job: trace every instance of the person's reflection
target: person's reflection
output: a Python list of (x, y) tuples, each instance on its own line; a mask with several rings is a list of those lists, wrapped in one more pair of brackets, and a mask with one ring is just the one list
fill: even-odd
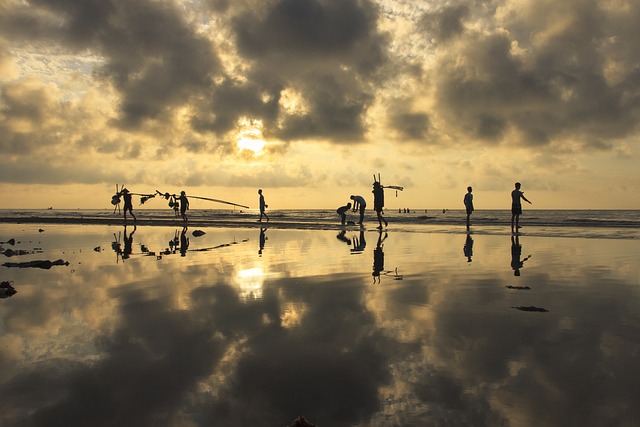
[(116, 254), (116, 262), (118, 262), (121, 255), (122, 255), (121, 236), (120, 232), (119, 231), (117, 237), (114, 231), (113, 236), (114, 234), (114, 240), (111, 244), (112, 251), (113, 250)]
[(178, 231), (179, 230), (175, 230), (173, 239), (168, 242), (169, 246), (169, 248), (165, 251), (165, 255), (174, 254), (179, 250), (180, 242), (180, 237)]
[(133, 236), (136, 230), (136, 226), (134, 225), (133, 229), (129, 235), (127, 235), (127, 227), (125, 224), (123, 236), (124, 236), (124, 249), (121, 256), (123, 260), (129, 259), (131, 254), (132, 254), (133, 242)]
[(351, 239), (347, 238), (346, 235), (346, 230), (341, 230), (336, 237), (339, 240), (346, 243), (349, 246), (351, 246)]
[(470, 233), (467, 233), (464, 248), (463, 247), (464, 256), (466, 256), (468, 262), (472, 262), (473, 250), (473, 244), (474, 242), (472, 238)]
[(522, 251), (522, 247), (520, 244), (518, 235), (512, 236), (511, 237), (511, 266), (514, 271), (514, 276), (520, 276), (520, 269), (524, 267), (524, 262), (528, 260), (532, 256), (530, 255), (523, 259), (521, 259)]
[(373, 279), (373, 283), (380, 283), (380, 275), (384, 270), (384, 260), (383, 243), (389, 235), (385, 231), (383, 239), (382, 235), (382, 231), (380, 229), (379, 233), (376, 247), (374, 250), (373, 271), (372, 273)]
[(366, 246), (365, 234), (364, 233), (364, 228), (360, 229), (359, 237), (353, 237), (353, 248), (351, 249), (351, 253), (361, 253), (365, 250)]
[(181, 256), (185, 257), (189, 246), (189, 239), (186, 234), (188, 229), (186, 226), (182, 229), (182, 231), (180, 235), (180, 247), (179, 249)]
[(262, 255), (266, 240), (268, 240), (268, 237), (266, 237), (266, 231), (267, 229), (263, 227), (260, 228), (259, 243), (259, 250), (257, 254)]

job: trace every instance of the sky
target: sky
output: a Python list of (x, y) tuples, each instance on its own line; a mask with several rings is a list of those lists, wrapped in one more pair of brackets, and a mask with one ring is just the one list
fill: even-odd
[[(271, 209), (335, 208), (348, 202), (350, 194), (360, 194), (372, 202), (372, 176), (380, 174), (383, 185), (403, 186), (405, 190), (385, 199), (388, 208), (462, 209), (467, 186), (473, 186), (475, 209), (510, 209), (510, 193), (517, 180), (536, 209), (640, 209), (640, 26), (640, 3), (635, 0), (481, 0), (471, 1), (343, 0), (0, 0), (0, 192), (3, 208), (112, 208), (111, 198), (118, 183), (137, 193), (166, 192), (221, 199), (257, 208), (260, 187)], [(226, 206), (197, 199), (191, 208), (222, 208)], [(156, 198), (144, 206), (162, 208), (164, 201)]]

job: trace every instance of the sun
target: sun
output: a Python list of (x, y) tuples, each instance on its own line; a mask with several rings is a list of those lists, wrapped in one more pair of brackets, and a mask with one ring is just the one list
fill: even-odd
[(237, 147), (241, 150), (247, 150), (251, 151), (255, 154), (261, 154), (264, 150), (266, 143), (264, 140), (246, 135), (242, 135), (237, 142)]
[(244, 118), (240, 120), (238, 126), (236, 147), (241, 151), (245, 150), (253, 152), (253, 154), (262, 154), (267, 143), (263, 138), (262, 131), (262, 121)]

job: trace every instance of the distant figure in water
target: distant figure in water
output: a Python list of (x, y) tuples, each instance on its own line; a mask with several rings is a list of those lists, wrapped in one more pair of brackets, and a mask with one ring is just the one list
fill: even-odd
[(181, 195), (178, 199), (179, 203), (180, 211), (181, 216), (185, 224), (189, 221), (187, 217), (186, 212), (189, 208), (189, 202), (187, 197), (185, 191), (181, 191)]
[(520, 269), (524, 267), (524, 262), (528, 260), (532, 255), (527, 256), (525, 259), (521, 259), (522, 247), (519, 242), (519, 237), (512, 235), (511, 238), (511, 267), (514, 272), (514, 276), (520, 276)]
[(374, 209), (376, 213), (379, 224), (379, 229), (382, 229), (382, 222), (384, 222), (386, 228), (388, 222), (383, 218), (382, 214), (384, 206), (384, 191), (383, 187), (380, 182), (374, 180), (373, 186), (373, 190), (372, 192), (374, 196)]
[(512, 204), (512, 209), (511, 228), (512, 232), (517, 231), (518, 228), (520, 228), (519, 223), (519, 217), (522, 213), (521, 199), (524, 200), (530, 204), (533, 204), (524, 195), (522, 191), (520, 191), (521, 183), (517, 182), (515, 184), (515, 189), (511, 192)]
[(268, 206), (265, 202), (265, 201), (264, 197), (262, 193), (262, 189), (258, 189), (259, 199), (260, 217), (258, 221), (258, 222), (262, 222), (262, 216), (266, 217), (267, 222), (269, 222), (269, 218), (265, 211)]
[(341, 216), (341, 224), (344, 225), (346, 224), (346, 212), (348, 212), (351, 208), (351, 203), (347, 203), (347, 205), (339, 207), (336, 212), (337, 212), (337, 214)]
[(134, 220), (135, 223), (136, 219), (136, 218), (133, 212), (132, 197), (131, 193), (125, 188), (124, 187), (121, 191), (124, 203), (124, 218), (125, 224), (127, 221), (127, 211), (130, 213)]
[(364, 198), (362, 196), (356, 195), (352, 195), (351, 194), (350, 199), (354, 201), (353, 210), (351, 211), (355, 212), (359, 210), (360, 214), (360, 218), (358, 224), (362, 225), (364, 219), (364, 215), (366, 206), (366, 202)]
[(474, 211), (473, 200), (472, 187), (470, 186), (468, 187), (467, 188), (467, 192), (464, 197), (464, 203), (466, 210), (466, 226), (468, 230), (470, 226), (470, 216), (473, 212)]

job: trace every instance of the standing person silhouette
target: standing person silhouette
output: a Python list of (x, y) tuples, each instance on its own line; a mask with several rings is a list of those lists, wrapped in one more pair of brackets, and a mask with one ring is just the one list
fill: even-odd
[(136, 222), (136, 218), (133, 212), (132, 200), (132, 196), (128, 189), (124, 188), (120, 191), (123, 197), (124, 203), (124, 220), (126, 225), (127, 219), (127, 211), (130, 213), (134, 220), (134, 224)]
[(178, 200), (179, 200), (179, 204), (181, 216), (185, 224), (186, 224), (188, 220), (186, 214), (186, 212), (189, 208), (189, 202), (187, 197), (185, 191), (181, 191), (181, 194)]
[(364, 198), (362, 196), (356, 195), (352, 195), (351, 194), (350, 199), (354, 201), (353, 209), (353, 213), (359, 210), (360, 214), (360, 218), (358, 224), (362, 225), (364, 219), (364, 215), (366, 206), (366, 202)]
[(372, 192), (374, 196), (374, 209), (376, 213), (379, 224), (379, 229), (382, 229), (382, 222), (384, 222), (386, 228), (387, 224), (388, 226), (388, 222), (383, 218), (382, 213), (384, 205), (384, 191), (383, 187), (380, 182), (374, 180), (373, 186), (373, 190)]
[[(518, 228), (520, 228), (519, 223), (519, 217), (522, 213), (521, 199), (524, 200), (530, 204), (533, 204), (524, 195), (522, 191), (520, 191), (521, 183), (517, 182), (515, 184), (515, 189), (511, 192), (512, 204), (512, 211), (511, 226), (512, 232), (517, 231)], [(515, 222), (515, 228), (513, 227)]]
[(473, 212), (474, 211), (473, 200), (472, 187), (470, 186), (468, 187), (467, 188), (467, 192), (464, 197), (464, 203), (466, 210), (466, 226), (468, 230), (470, 226), (470, 216)]
[(258, 222), (262, 222), (262, 217), (265, 216), (267, 221), (268, 222), (269, 222), (269, 218), (265, 211), (265, 210), (268, 206), (265, 202), (265, 201), (264, 197), (262, 193), (262, 189), (258, 189), (259, 199), (260, 217), (258, 221)]

